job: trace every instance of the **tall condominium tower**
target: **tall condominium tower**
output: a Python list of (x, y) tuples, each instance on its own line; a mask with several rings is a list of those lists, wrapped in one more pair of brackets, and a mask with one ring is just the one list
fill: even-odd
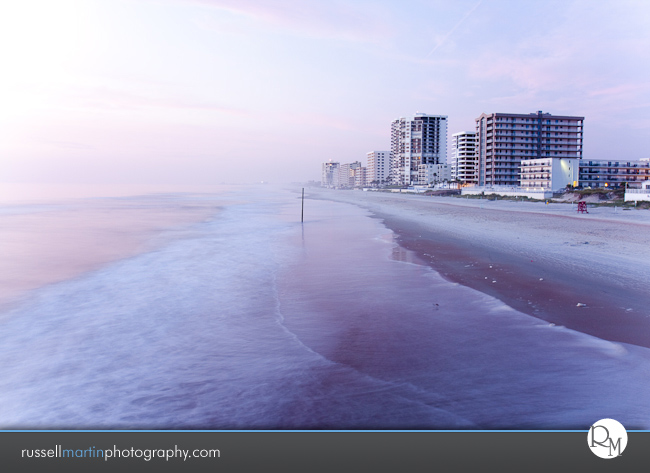
[(477, 146), (477, 132), (464, 131), (463, 132), (453, 133), (451, 141), (451, 158), (450, 162), (451, 174), (451, 179), (459, 181), (464, 184), (478, 184), (478, 178), (479, 172)]
[(390, 183), (397, 185), (411, 185), (417, 183), (419, 178), (418, 173), (420, 164), (446, 164), (447, 154), (447, 116), (435, 115), (429, 115), (422, 113), (417, 113), (411, 117), (404, 117), (394, 120), (391, 125)]
[(340, 163), (334, 162), (330, 161), (322, 164), (321, 187), (339, 187), (340, 184), (339, 179), (339, 171)]
[(498, 113), (482, 114), (476, 119), (476, 130), (478, 137), (479, 185), (497, 185), (520, 186), (520, 168), (522, 160), (545, 158), (582, 158), (583, 128), (584, 117), (553, 115), (539, 111), (537, 113), (525, 114)]
[(372, 151), (367, 153), (367, 180), (370, 185), (381, 185), (385, 184), (388, 177), (390, 151)]

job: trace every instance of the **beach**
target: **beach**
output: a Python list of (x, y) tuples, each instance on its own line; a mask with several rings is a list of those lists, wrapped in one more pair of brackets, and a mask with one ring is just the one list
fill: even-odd
[(576, 206), (560, 203), (497, 201), (378, 192), (319, 190), (310, 189), (308, 196), (351, 203), (367, 209), (398, 235), (399, 245), (415, 252), (423, 263), (430, 266), (446, 278), (495, 297), (521, 312), (604, 339), (650, 347), (650, 292), (648, 288), (650, 269), (650, 213), (646, 210), (623, 210), (610, 207), (591, 207), (588, 214), (578, 214)]
[[(234, 186), (209, 194), (162, 194), (1, 207), (5, 243), (0, 274), (9, 283), (22, 274), (22, 283), (5, 292), (9, 301), (0, 308), (0, 427), (7, 429), (519, 429), (585, 429), (599, 418), (616, 418), (628, 428), (648, 428), (650, 419), (645, 399), (650, 371), (650, 351), (645, 346), (647, 296), (643, 292), (645, 222), (624, 222), (643, 214), (607, 217), (592, 211), (586, 219), (552, 214), (556, 208), (528, 204), (485, 202), (308, 189), (302, 223), (300, 188), (285, 189), (268, 186)], [(575, 291), (575, 280), (582, 279), (583, 293)], [(637, 227), (637, 235), (626, 240), (622, 237)], [(603, 271), (594, 271), (593, 258), (597, 258)], [(562, 280), (571, 287), (562, 293)], [(569, 244), (554, 250), (560, 240)], [(534, 244), (536, 233), (545, 237)]]

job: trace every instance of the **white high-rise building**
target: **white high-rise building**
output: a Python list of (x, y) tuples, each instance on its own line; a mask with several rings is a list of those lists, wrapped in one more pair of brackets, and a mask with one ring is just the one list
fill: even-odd
[(322, 168), (321, 185), (323, 187), (336, 188), (340, 186), (339, 173), (340, 163), (331, 161), (322, 164)]
[(451, 158), (450, 162), (451, 174), (451, 179), (459, 181), (464, 184), (478, 184), (478, 176), (479, 172), (477, 146), (477, 132), (463, 131), (452, 134), (451, 145)]
[(427, 164), (447, 164), (447, 116), (417, 113), (413, 116), (400, 118), (393, 121), (391, 127), (390, 183), (397, 185), (412, 185), (419, 182), (419, 166)]
[(385, 184), (388, 178), (389, 165), (390, 159), (390, 151), (372, 151), (367, 153), (367, 180), (369, 185), (374, 186), (381, 186)]

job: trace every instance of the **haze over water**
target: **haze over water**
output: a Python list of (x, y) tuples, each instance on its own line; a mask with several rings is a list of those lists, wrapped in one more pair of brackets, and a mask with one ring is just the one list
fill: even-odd
[[(300, 202), (298, 193), (261, 186), (228, 188), (216, 194), (149, 196), (149, 201), (178, 210), (189, 204), (220, 203), (208, 218), (151, 236), (151, 244), (130, 256), (28, 292), (0, 314), (0, 428), (283, 428), (384, 429), (585, 428), (602, 417), (616, 418), (628, 428), (648, 428), (650, 421), (642, 394), (648, 389), (649, 349), (605, 341), (529, 317), (484, 294), (447, 281), (395, 242), (392, 232), (365, 211), (351, 205), (306, 199), (304, 224), (300, 224)], [(140, 206), (142, 197), (120, 198)], [(23, 205), (15, 211), (28, 212), (35, 208)]]

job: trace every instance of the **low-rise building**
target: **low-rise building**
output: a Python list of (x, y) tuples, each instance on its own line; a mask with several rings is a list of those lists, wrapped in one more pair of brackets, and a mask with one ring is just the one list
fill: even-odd
[(579, 180), (581, 186), (594, 188), (603, 187), (620, 187), (641, 188), (642, 183), (650, 179), (650, 162), (641, 160), (635, 161), (611, 160), (582, 160), (580, 163)]
[(626, 188), (624, 196), (624, 201), (635, 201), (633, 202), (642, 201), (650, 201), (650, 179), (642, 183), (641, 189), (632, 189)]
[(521, 161), (520, 170), (520, 174), (521, 188), (528, 189), (544, 189), (554, 191), (564, 189), (567, 185), (578, 186), (579, 166), (580, 159), (574, 158), (549, 158), (530, 159)]
[(433, 186), (451, 180), (450, 166), (447, 164), (420, 164), (418, 167), (418, 179), (417, 184), (420, 185)]

